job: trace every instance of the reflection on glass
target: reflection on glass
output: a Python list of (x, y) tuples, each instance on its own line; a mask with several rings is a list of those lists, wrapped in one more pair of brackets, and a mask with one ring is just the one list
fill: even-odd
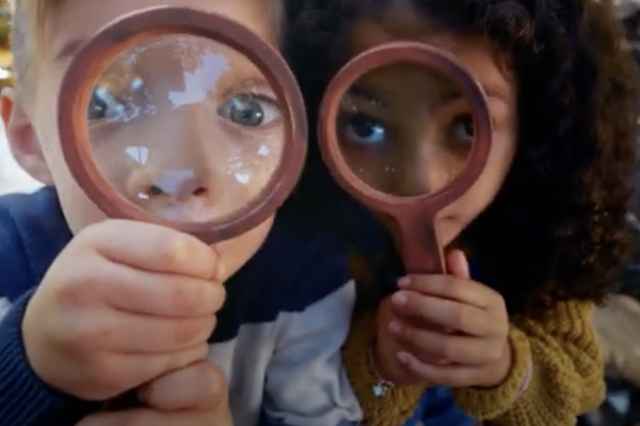
[(443, 189), (464, 169), (471, 153), (474, 141), (474, 125), (470, 103), (454, 82), (448, 78), (429, 69), (412, 65), (398, 64), (372, 70), (357, 80), (343, 97), (337, 123), (337, 133), (342, 154), (347, 164), (362, 181), (378, 191), (397, 196), (414, 196), (432, 193)]
[(119, 193), (148, 212), (169, 220), (184, 222), (201, 222), (228, 218), (260, 196), (279, 166), (285, 141), (282, 113), (279, 102), (265, 77), (249, 59), (226, 45), (207, 39), (189, 35), (166, 35), (146, 39), (143, 43), (118, 54), (103, 71), (97, 80), (87, 110), (88, 128), (95, 161), (100, 171)]

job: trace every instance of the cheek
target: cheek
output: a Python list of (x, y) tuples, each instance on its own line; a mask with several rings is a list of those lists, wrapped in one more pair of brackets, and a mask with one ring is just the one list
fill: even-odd
[(44, 157), (50, 172), (53, 184), (56, 188), (63, 213), (72, 232), (76, 234), (89, 225), (99, 222), (105, 219), (104, 215), (89, 199), (75, 181), (67, 165), (63, 155), (58, 135), (56, 120), (55, 96), (47, 96), (40, 104), (38, 111), (39, 116), (52, 118), (38, 122), (38, 137)]
[(502, 132), (494, 135), (494, 140), (487, 165), (479, 178), (469, 191), (460, 199), (452, 205), (450, 211), (446, 214), (458, 217), (465, 225), (471, 222), (489, 206), (496, 196), (502, 186), (512, 164), (516, 148), (516, 141), (515, 132)]
[(273, 216), (255, 228), (236, 238), (217, 244), (213, 247), (219, 257), (219, 262), (221, 262), (224, 273), (222, 280), (225, 281), (243, 267), (247, 261), (253, 257), (263, 244), (269, 233), (273, 224), (274, 217)]
[(106, 216), (96, 207), (72, 178), (68, 173), (66, 177), (54, 176), (62, 210), (64, 214), (68, 224), (74, 235), (78, 233), (88, 226), (105, 220)]

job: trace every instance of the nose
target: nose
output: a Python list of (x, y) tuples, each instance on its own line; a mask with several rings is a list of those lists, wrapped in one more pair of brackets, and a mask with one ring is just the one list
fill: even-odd
[(456, 172), (456, 166), (453, 154), (440, 144), (432, 140), (431, 143), (423, 143), (419, 151), (415, 157), (418, 163), (413, 167), (411, 181), (414, 182), (421, 192), (431, 194), (443, 189), (454, 179)]
[(172, 169), (166, 170), (161, 167), (156, 170), (153, 170), (148, 168), (136, 170), (131, 174), (127, 184), (130, 197), (142, 201), (148, 201), (162, 199), (173, 204), (189, 202), (192, 198), (198, 198), (209, 197), (211, 190), (207, 182), (199, 176), (197, 176), (193, 170), (181, 169)]
[(397, 174), (394, 193), (404, 196), (415, 196), (429, 194), (439, 191), (448, 185), (456, 173), (456, 163), (453, 154), (448, 151), (443, 140), (445, 136), (440, 134), (427, 123), (426, 130), (417, 137), (405, 140), (397, 149), (396, 154), (400, 156), (395, 163), (403, 165), (402, 172)]
[(205, 135), (212, 134), (198, 108), (182, 107), (183, 111), (173, 110), (167, 118), (157, 117), (153, 124), (161, 123), (152, 130), (145, 126), (144, 140), (148, 142), (144, 161), (134, 161), (135, 165), (130, 169), (125, 184), (125, 191), (128, 198), (133, 202), (151, 213), (169, 220), (190, 221), (198, 221), (215, 207), (217, 192), (214, 186), (219, 177), (217, 171), (216, 158), (224, 157), (221, 152), (212, 153), (207, 151), (207, 145), (211, 138)]
[(212, 214), (217, 208), (217, 196), (208, 178), (189, 169), (167, 169), (159, 167), (151, 169), (147, 168), (134, 171), (130, 176), (127, 183), (127, 190), (129, 197), (134, 203), (148, 212), (162, 219), (181, 222), (198, 222), (212, 220)]

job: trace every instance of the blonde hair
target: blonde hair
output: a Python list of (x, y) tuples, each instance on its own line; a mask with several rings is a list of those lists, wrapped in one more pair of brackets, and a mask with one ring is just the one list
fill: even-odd
[(11, 31), (11, 46), (15, 83), (18, 88), (22, 87), (24, 82), (28, 77), (28, 72), (31, 67), (30, 64), (37, 63), (38, 59), (43, 55), (43, 50), (46, 25), (46, 17), (55, 9), (59, 7), (63, 0), (10, 0), (10, 4), (12, 16)]
[[(12, 14), (11, 39), (11, 47), (13, 59), (14, 76), (16, 88), (20, 89), (28, 78), (28, 70), (42, 58), (46, 32), (47, 17), (61, 6), (64, 0), (9, 0)], [(270, 6), (265, 12), (274, 23), (279, 38), (281, 34), (282, 19), (284, 14), (284, 0), (261, 0)]]

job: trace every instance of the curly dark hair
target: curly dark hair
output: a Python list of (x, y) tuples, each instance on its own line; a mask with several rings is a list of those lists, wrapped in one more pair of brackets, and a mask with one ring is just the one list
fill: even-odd
[[(625, 218), (632, 191), (636, 163), (637, 75), (633, 60), (624, 47), (622, 31), (609, 4), (590, 0), (410, 0), (417, 11), (424, 13), (428, 20), (455, 32), (486, 37), (503, 53), (519, 83), (519, 146), (512, 168), (497, 198), (463, 233), (460, 240), (470, 248), (487, 278), (485, 282), (503, 295), (511, 314), (539, 316), (557, 301), (576, 300), (603, 302), (612, 284), (613, 275), (624, 260), (629, 241)], [(287, 52), (309, 104), (310, 115), (315, 116), (322, 92), (332, 74), (342, 65), (339, 51), (352, 18), (364, 15), (375, 20), (396, 3), (392, 0), (296, 0), (289, 2), (289, 30)], [(317, 150), (311, 150), (310, 172), (321, 168)]]

